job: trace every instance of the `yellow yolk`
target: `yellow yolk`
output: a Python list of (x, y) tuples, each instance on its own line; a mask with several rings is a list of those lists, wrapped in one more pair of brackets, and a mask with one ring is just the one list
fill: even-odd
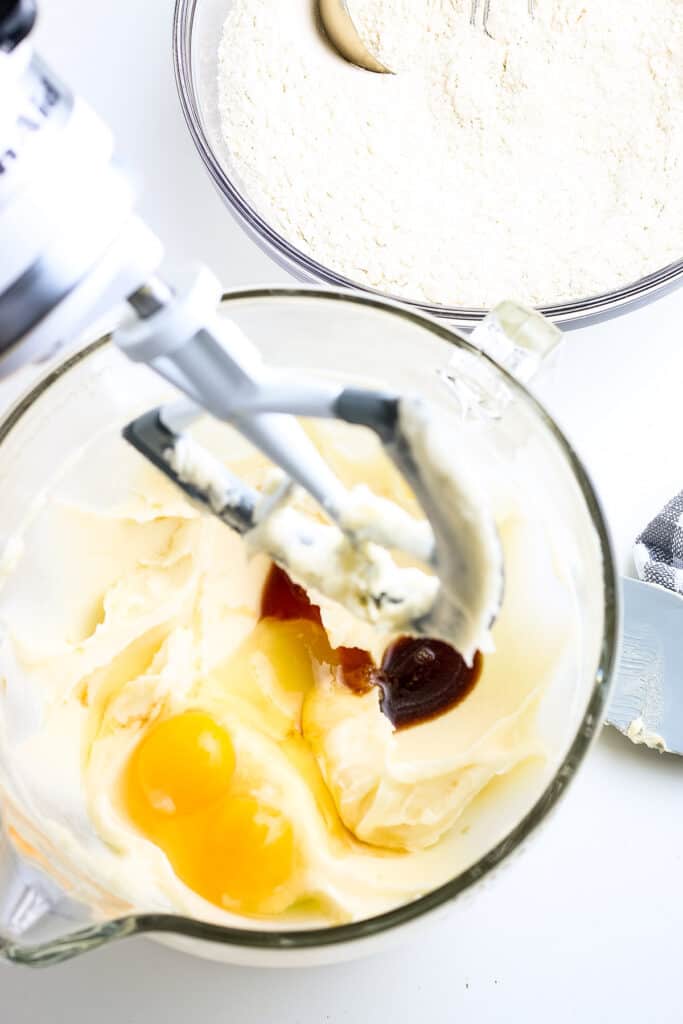
[(294, 841), (291, 825), (282, 814), (250, 797), (233, 797), (224, 800), (211, 816), (206, 816), (204, 826), (192, 843), (196, 854), (187, 865), (186, 883), (206, 899), (229, 909), (233, 908), (248, 912), (257, 912), (291, 876), (294, 865)]
[(143, 834), (163, 850), (179, 878), (200, 895), (223, 908), (258, 914), (292, 875), (295, 858), (294, 835), (289, 821), (278, 811), (248, 796), (234, 795), (231, 790), (236, 758), (230, 736), (209, 714), (188, 710), (153, 726), (140, 741), (129, 762), (124, 783), (124, 798), (129, 815)]
[(131, 770), (131, 783), (135, 791), (136, 803), (142, 813), (146, 807), (150, 815), (166, 817), (190, 814), (217, 801), (226, 794), (230, 786), (235, 765), (235, 756), (230, 736), (207, 714), (197, 711), (188, 711), (158, 723), (147, 733), (133, 755)]

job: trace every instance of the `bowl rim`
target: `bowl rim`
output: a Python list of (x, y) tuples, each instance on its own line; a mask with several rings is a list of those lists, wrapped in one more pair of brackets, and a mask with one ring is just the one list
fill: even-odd
[[(542, 404), (521, 382), (455, 330), (402, 304), (355, 292), (319, 287), (279, 286), (236, 288), (223, 293), (221, 306), (240, 300), (318, 299), (324, 301), (348, 303), (382, 310), (428, 330), (447, 343), (480, 357), (500, 374), (511, 391), (529, 405), (557, 443), (576, 482), (598, 538), (602, 565), (604, 626), (593, 687), (575, 735), (565, 755), (543, 792), (514, 828), (474, 863), (444, 884), (419, 897), (383, 913), (351, 923), (300, 929), (263, 930), (220, 925), (173, 913), (134, 913), (79, 930), (38, 947), (0, 943), (0, 954), (21, 964), (56, 962), (119, 938), (146, 933), (169, 933), (225, 945), (273, 950), (288, 950), (323, 947), (366, 939), (413, 921), (445, 905), (488, 876), (526, 841), (563, 796), (599, 732), (607, 707), (619, 650), (621, 611), (620, 589), (611, 537), (600, 502), (590, 478), (574, 448)], [(0, 447), (31, 408), (63, 376), (113, 341), (108, 333), (55, 365), (0, 417)]]
[[(174, 0), (172, 35), (172, 52), (174, 73), (181, 109), (192, 139), (215, 186), (246, 233), (283, 268), (300, 280), (345, 288), (397, 302), (438, 319), (445, 319), (464, 329), (472, 328), (486, 316), (488, 309), (477, 307), (439, 305), (421, 302), (384, 292), (348, 278), (319, 262), (295, 246), (263, 218), (227, 174), (204, 128), (194, 81), (192, 41), (195, 16), (200, 0)], [(536, 307), (544, 316), (569, 328), (600, 322), (639, 307), (683, 285), (683, 257), (638, 279), (606, 292)]]

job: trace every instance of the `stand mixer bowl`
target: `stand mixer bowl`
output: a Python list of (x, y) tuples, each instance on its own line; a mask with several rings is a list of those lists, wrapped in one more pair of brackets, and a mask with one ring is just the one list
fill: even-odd
[[(259, 965), (306, 965), (348, 959), (374, 951), (428, 920), (439, 907), (465, 915), (480, 886), (541, 825), (571, 782), (598, 731), (607, 704), (617, 648), (619, 614), (615, 570), (607, 529), (594, 490), (574, 452), (548, 414), (516, 379), (462, 337), (411, 310), (362, 295), (311, 289), (281, 288), (232, 292), (224, 298), (222, 310), (253, 340), (270, 363), (349, 383), (372, 381), (419, 395), (457, 422), (465, 414), (474, 418), (483, 443), (522, 466), (526, 478), (539, 482), (547, 498), (549, 512), (573, 551), (571, 569), (582, 637), (573, 686), (552, 688), (544, 699), (543, 718), (553, 745), (548, 765), (514, 806), (501, 801), (494, 815), (483, 817), (471, 858), (455, 866), (451, 880), (411, 902), (374, 917), (343, 925), (296, 928), (245, 918), (243, 926), (228, 927), (168, 912), (167, 908), (131, 906), (86, 875), (81, 864), (47, 836), (17, 798), (0, 714), (0, 814), (5, 830), (0, 835), (0, 957), (19, 964), (54, 963), (121, 938), (146, 932), (189, 952), (226, 962)], [(60, 465), (103, 427), (121, 427), (133, 417), (168, 398), (169, 389), (145, 368), (133, 366), (103, 337), (54, 368), (0, 421), (0, 566), (7, 568), (13, 557), (13, 540), (38, 496)]]

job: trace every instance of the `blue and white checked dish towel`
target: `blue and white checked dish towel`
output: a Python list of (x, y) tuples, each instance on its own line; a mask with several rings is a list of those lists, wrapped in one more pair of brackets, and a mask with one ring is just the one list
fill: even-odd
[(683, 594), (683, 491), (669, 502), (664, 508), (650, 523), (635, 541), (634, 558), (639, 578), (647, 582), (654, 583)]

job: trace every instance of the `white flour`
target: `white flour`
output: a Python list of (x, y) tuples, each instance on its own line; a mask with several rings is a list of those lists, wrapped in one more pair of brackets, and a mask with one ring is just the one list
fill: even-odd
[(527, 0), (491, 0), (490, 37), (469, 25), (470, 0), (352, 0), (351, 7), (378, 54), (398, 74), (379, 75), (356, 69), (334, 54), (315, 28), (311, 0), (236, 0), (230, 5), (219, 57), (219, 90), (223, 132), (239, 182), (261, 215), (298, 248), (354, 281), (409, 299), (449, 305), (489, 305), (508, 295), (533, 304), (583, 297), (627, 283), (683, 256), (683, 0), (537, 0), (535, 20), (527, 18)]

